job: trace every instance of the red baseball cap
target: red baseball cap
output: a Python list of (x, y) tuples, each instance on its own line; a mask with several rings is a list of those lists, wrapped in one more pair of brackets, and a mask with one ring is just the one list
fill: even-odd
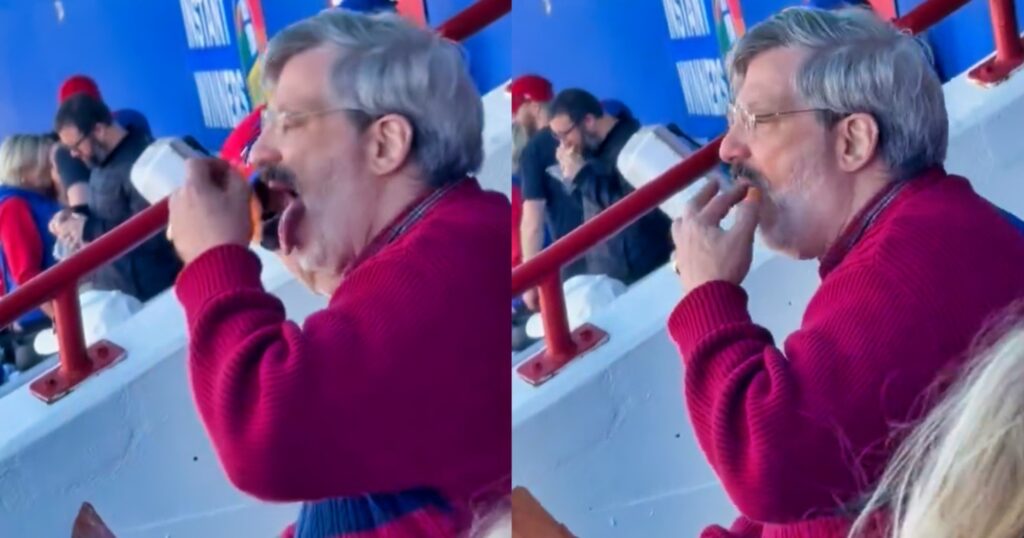
[(511, 95), (512, 103), (512, 114), (516, 114), (521, 105), (529, 101), (547, 102), (553, 98), (552, 84), (546, 79), (537, 75), (523, 75), (511, 81), (505, 89)]
[(65, 80), (61, 85), (58, 92), (58, 102), (62, 103), (71, 97), (78, 94), (86, 94), (98, 100), (103, 101), (98, 86), (92, 78), (84, 75), (74, 75)]

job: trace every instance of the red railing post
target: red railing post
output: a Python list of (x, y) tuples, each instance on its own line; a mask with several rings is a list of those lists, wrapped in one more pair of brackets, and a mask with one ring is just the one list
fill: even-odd
[(534, 257), (513, 270), (511, 286), (513, 297), (538, 284), (541, 298), (541, 311), (545, 329), (545, 347), (521, 364), (517, 371), (521, 378), (534, 385), (542, 384), (570, 362), (605, 342), (609, 336), (606, 332), (592, 324), (585, 324), (571, 333), (571, 341), (567, 342), (565, 337), (569, 329), (559, 275), (561, 266), (578, 258), (595, 245), (626, 227), (705, 174), (719, 162), (718, 151), (722, 139), (720, 136), (651, 182), (639, 188), (551, 245)]
[(124, 350), (118, 346), (105, 340), (87, 348), (83, 331), (77, 282), (62, 287), (54, 296), (52, 303), (54, 310), (54, 320), (59, 352), (59, 365), (42, 376), (30, 385), (30, 391), (45, 402), (52, 403), (63, 397), (92, 375), (116, 362), (125, 356)]
[(72, 285), (64, 288), (56, 294), (52, 303), (54, 311), (54, 323), (58, 344), (60, 363), (61, 368), (73, 373), (80, 374), (90, 371), (92, 366), (87, 354), (83, 330), (77, 286)]
[(982, 85), (989, 86), (997, 84), (1008, 78), (1012, 72), (1019, 68), (1024, 62), (1024, 51), (1016, 19), (1014, 0), (989, 0), (990, 13), (995, 44), (995, 53), (982, 63), (970, 71), (968, 75), (969, 79)]
[(608, 337), (607, 333), (591, 324), (585, 324), (573, 332), (569, 327), (564, 294), (560, 278), (560, 274), (557, 270), (544, 278), (538, 287), (544, 331), (545, 347), (521, 364), (517, 370), (521, 378), (534, 385), (538, 385), (550, 378), (571, 361), (603, 343)]
[(445, 37), (454, 41), (463, 41), (473, 35), (500, 18), (511, 10), (512, 0), (479, 0), (438, 27), (436, 31)]
[(967, 4), (971, 0), (928, 0), (918, 6), (893, 22), (897, 26), (905, 29), (915, 34), (919, 33), (934, 25), (958, 9)]
[(539, 293), (545, 340), (549, 352), (556, 357), (569, 357), (574, 355), (576, 346), (573, 341), (569, 326), (565, 305), (565, 299), (560, 279), (557, 271), (545, 278), (538, 288)]

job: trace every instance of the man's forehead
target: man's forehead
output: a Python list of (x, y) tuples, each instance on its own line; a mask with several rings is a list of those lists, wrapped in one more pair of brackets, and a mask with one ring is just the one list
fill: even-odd
[(559, 125), (571, 123), (571, 119), (567, 113), (561, 113), (556, 115), (551, 118), (551, 123), (559, 124)]
[(272, 91), (271, 101), (276, 109), (283, 110), (301, 110), (323, 106), (329, 101), (328, 86), (331, 69), (338, 56), (338, 51), (325, 47), (318, 47), (295, 55), (286, 62)]
[(759, 54), (750, 61), (736, 91), (736, 101), (745, 107), (752, 108), (760, 106), (783, 106), (791, 104), (796, 100), (796, 77), (802, 64), (809, 52), (802, 49), (788, 47), (772, 49)]
[(68, 138), (73, 139), (78, 138), (81, 134), (78, 128), (72, 125), (67, 125), (58, 130), (58, 137), (63, 138)]

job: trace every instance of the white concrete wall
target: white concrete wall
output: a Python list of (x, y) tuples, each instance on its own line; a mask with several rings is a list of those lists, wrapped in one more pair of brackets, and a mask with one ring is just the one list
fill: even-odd
[[(579, 536), (632, 538), (691, 537), (709, 523), (729, 524), (735, 512), (696, 444), (683, 405), (680, 360), (665, 331), (665, 320), (683, 294), (673, 272), (666, 267), (637, 285), (592, 320), (611, 335), (608, 343), (573, 364), (542, 387), (533, 387), (519, 380), (513, 370), (513, 483), (529, 487), (548, 510)], [(1019, 75), (995, 89), (978, 89), (962, 77), (947, 84), (946, 93), (951, 125), (948, 170), (969, 177), (978, 191), (1003, 208), (1024, 216), (1024, 138), (1019, 133), (1019, 118), (1024, 117), (1024, 76)], [(819, 282), (816, 262), (798, 262), (773, 255), (758, 246), (754, 269), (743, 285), (751, 295), (750, 309), (754, 320), (769, 328), (779, 343), (798, 326), (806, 304)], [(513, 361), (524, 359), (533, 350), (526, 350)]]
[[(186, 376), (184, 316), (173, 295), (166, 293), (150, 302), (140, 313), (112, 331), (107, 337), (128, 350), (127, 358), (51, 406), (29, 395), (27, 385), (0, 399), (0, 537), (68, 537), (75, 517), (83, 501), (90, 501), (119, 538), (274, 536), (294, 519), (298, 506), (264, 504), (238, 492), (228, 483), (197, 416)], [(323, 305), (323, 299), (312, 296), (265, 252), (264, 284), (284, 300), (292, 319), (300, 320)]]
[(511, 113), (511, 100), (505, 89), (507, 83), (503, 83), (483, 96), (484, 116), (484, 130), (483, 135), (485, 160), (477, 176), (482, 186), (486, 189), (503, 193), (508, 197), (511, 193), (512, 120)]

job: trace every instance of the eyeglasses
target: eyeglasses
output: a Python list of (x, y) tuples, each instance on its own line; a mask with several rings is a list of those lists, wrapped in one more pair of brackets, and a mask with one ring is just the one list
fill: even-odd
[(89, 138), (89, 134), (83, 134), (77, 141), (72, 144), (66, 146), (67, 150), (74, 152), (79, 153), (79, 147), (85, 140)]
[(552, 134), (557, 140), (562, 141), (579, 126), (576, 122), (573, 122), (568, 129), (563, 132), (558, 132), (553, 129), (551, 130)]
[(768, 122), (780, 118), (802, 113), (815, 112), (831, 112), (829, 109), (817, 108), (803, 109), (770, 113), (755, 114), (736, 103), (730, 103), (727, 110), (727, 121), (730, 129), (737, 127), (743, 129), (745, 133), (753, 134), (758, 124)]
[(311, 111), (300, 111), (296, 112), (286, 111), (279, 111), (266, 107), (261, 111), (260, 120), (260, 126), (261, 132), (273, 132), (276, 134), (282, 134), (293, 128), (301, 125), (304, 121), (309, 119), (339, 112), (363, 112), (349, 107), (335, 107)]

